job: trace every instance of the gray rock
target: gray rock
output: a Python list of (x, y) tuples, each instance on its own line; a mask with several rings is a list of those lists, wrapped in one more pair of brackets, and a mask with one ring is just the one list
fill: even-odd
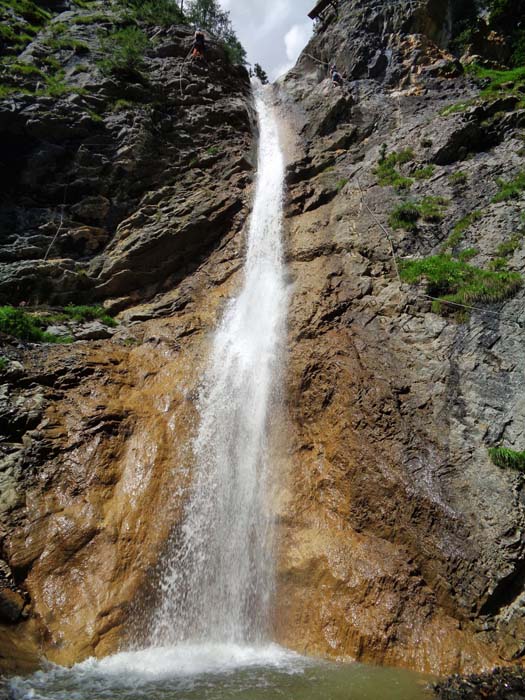
[(114, 329), (109, 327), (98, 321), (94, 321), (84, 325), (80, 328), (74, 330), (74, 338), (77, 340), (101, 340), (111, 338), (115, 331)]

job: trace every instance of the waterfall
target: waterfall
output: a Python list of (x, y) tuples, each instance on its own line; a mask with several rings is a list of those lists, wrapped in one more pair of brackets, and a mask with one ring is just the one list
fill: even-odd
[(265, 639), (272, 585), (272, 519), (268, 509), (269, 481), (268, 420), (284, 329), (287, 300), (282, 251), (284, 160), (279, 141), (278, 126), (268, 91), (256, 86), (255, 95), (259, 126), (259, 152), (255, 199), (249, 227), (243, 285), (237, 297), (231, 300), (215, 333), (210, 357), (198, 401), (200, 424), (193, 446), (195, 471), (182, 525), (170, 546), (161, 587), (162, 600), (154, 618), (151, 641), (154, 646), (168, 646), (182, 642), (257, 643)]

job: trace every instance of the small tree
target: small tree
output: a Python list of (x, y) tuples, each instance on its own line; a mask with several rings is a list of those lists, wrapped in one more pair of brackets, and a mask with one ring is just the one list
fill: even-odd
[(255, 63), (254, 66), (254, 73), (255, 77), (257, 77), (263, 85), (265, 85), (269, 82), (267, 74), (263, 69), (259, 63)]
[(234, 63), (246, 64), (246, 53), (242, 45), (238, 39), (232, 25), (229, 12), (222, 10), (219, 5), (217, 0), (192, 0), (187, 11), (188, 18), (197, 26), (205, 29), (225, 43), (230, 60)]

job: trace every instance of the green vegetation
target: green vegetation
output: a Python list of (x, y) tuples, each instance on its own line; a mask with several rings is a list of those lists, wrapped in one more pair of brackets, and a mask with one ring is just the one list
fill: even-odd
[(459, 260), (463, 262), (467, 262), (476, 256), (480, 252), (475, 248), (469, 248), (460, 252), (457, 256)]
[(46, 84), (37, 94), (55, 97), (60, 97), (70, 93), (72, 90), (63, 80), (63, 71), (47, 77)]
[(87, 43), (79, 40), (68, 38), (50, 38), (46, 40), (46, 44), (54, 51), (63, 51), (61, 50), (73, 51), (77, 54), (84, 54), (89, 53), (89, 47)]
[(0, 306), (0, 332), (31, 342), (46, 342), (57, 343), (70, 342), (70, 338), (59, 337), (45, 332), (43, 329), (41, 320), (22, 310), (11, 306)]
[(417, 230), (417, 222), (420, 217), (419, 207), (413, 202), (403, 202), (393, 210), (389, 217), (389, 224), (393, 230), (402, 229), (411, 232)]
[(339, 193), (348, 182), (348, 178), (341, 178), (336, 184), (336, 189)]
[(115, 327), (116, 323), (103, 307), (99, 306), (75, 305), (70, 305), (56, 312), (41, 312), (37, 315), (12, 306), (0, 306), (0, 332), (31, 342), (72, 343), (71, 336), (58, 336), (45, 332), (45, 328), (53, 324), (74, 321), (79, 323), (98, 320), (108, 326)]
[(444, 218), (445, 214), (444, 209), (448, 204), (448, 200), (442, 197), (427, 196), (419, 201), (407, 201), (402, 203), (395, 208), (390, 215), (389, 220), (390, 226), (394, 229), (398, 229), (402, 228), (408, 231), (415, 231), (417, 228), (417, 223), (419, 219), (431, 223), (438, 223)]
[(430, 148), (433, 144), (433, 140), (429, 138), (422, 138), (421, 141), (421, 146), (424, 148)]
[(51, 14), (34, 2), (30, 0), (0, 0), (0, 9), (4, 10), (5, 9), (12, 10), (17, 15), (21, 17), (29, 23), (35, 25), (42, 25), (51, 19)]
[(49, 27), (49, 30), (53, 36), (58, 36), (58, 35), (66, 33), (68, 31), (68, 27), (65, 23), (61, 22), (54, 22), (56, 23), (51, 23)]
[(473, 105), (473, 101), (469, 101), (465, 102), (462, 102), (454, 104), (444, 108), (440, 112), (441, 116), (447, 117), (448, 116), (466, 111), (466, 110)]
[(218, 0), (192, 0), (187, 16), (191, 23), (206, 30), (224, 42), (225, 49), (231, 63), (235, 63), (246, 64), (246, 53), (242, 45), (239, 41), (233, 28), (230, 17), (229, 12), (222, 9)]
[(106, 325), (114, 327), (118, 324), (115, 321), (102, 306), (74, 305), (69, 305), (64, 308), (64, 313), (67, 318), (77, 321), (82, 322), (95, 320), (99, 320)]
[(144, 64), (144, 55), (149, 45), (149, 39), (145, 33), (137, 27), (131, 26), (116, 31), (104, 36), (101, 40), (101, 47), (105, 57), (97, 63), (103, 74), (126, 73), (138, 73)]
[(58, 324), (70, 321), (75, 321), (80, 323), (98, 320), (108, 326), (114, 327), (118, 324), (115, 321), (102, 306), (74, 305), (70, 304), (59, 311), (46, 312), (41, 315), (42, 320), (46, 325), (54, 324)]
[(474, 210), (465, 216), (457, 222), (453, 229), (453, 234), (461, 234), (465, 232), (473, 223), (481, 219), (483, 215), (480, 210)]
[(511, 64), (515, 66), (520, 66), (525, 64), (525, 29), (522, 22), (516, 20), (522, 17), (525, 10), (525, 6), (522, 0), (489, 0), (487, 4), (489, 11), (489, 22), (490, 26), (500, 33), (504, 35), (512, 50)]
[(523, 233), (519, 233), (514, 235), (508, 240), (501, 243), (496, 250), (496, 255), (501, 258), (505, 258), (512, 257), (516, 251), (521, 247), (523, 240)]
[(453, 228), (451, 234), (445, 243), (442, 248), (442, 252), (446, 252), (446, 250), (450, 249), (452, 250), (457, 247), (461, 241), (466, 230), (476, 221), (482, 218), (482, 214), (480, 210), (475, 210), (470, 213), (458, 221)]
[(177, 24), (186, 23), (186, 19), (180, 10), (177, 4), (172, 0), (118, 0), (118, 4), (124, 9), (128, 19), (156, 26), (169, 26), (173, 24)]
[(2, 99), (11, 95), (12, 94), (21, 92), (21, 90), (11, 87), (3, 85), (0, 85), (0, 99)]
[(476, 64), (473, 64), (467, 67), (467, 72), (479, 83), (482, 88), (480, 95), (485, 99), (492, 99), (512, 95), (516, 96), (521, 102), (517, 105), (521, 107), (525, 106), (524, 92), (525, 88), (525, 65), (507, 70), (496, 70), (483, 67)]
[(0, 13), (0, 40), (4, 46), (7, 46), (17, 53), (23, 50), (32, 39), (33, 37), (27, 33), (29, 29), (28, 25), (23, 25), (16, 24), (12, 26), (10, 25), (1, 23), (2, 20), (6, 21)]
[(418, 169), (413, 173), (414, 178), (418, 180), (422, 180), (429, 179), (433, 175), (435, 171), (435, 167), (432, 163), (428, 165)]
[(506, 270), (508, 266), (508, 262), (506, 258), (497, 257), (490, 261), (488, 266), (490, 270), (495, 271), (501, 271)]
[(500, 467), (513, 469), (521, 471), (525, 470), (525, 452), (519, 452), (503, 447), (493, 447), (488, 450), (490, 458), (495, 465)]
[(382, 186), (392, 186), (398, 191), (408, 191), (411, 187), (413, 183), (412, 179), (400, 174), (396, 167), (406, 164), (414, 159), (414, 154), (412, 149), (408, 148), (402, 151), (392, 153), (387, 156), (385, 143), (381, 148), (379, 162), (373, 173), (378, 177), (378, 184)]
[(134, 107), (134, 103), (132, 101), (124, 99), (119, 99), (113, 104), (112, 109), (113, 112), (117, 112), (132, 108)]
[(468, 179), (468, 174), (464, 171), (458, 171), (451, 174), (448, 179), (450, 184), (453, 186), (459, 186), (467, 183)]
[(435, 223), (442, 221), (445, 215), (444, 209), (449, 203), (447, 199), (439, 196), (427, 196), (422, 199), (418, 206), (421, 218), (425, 221)]
[(506, 201), (519, 198), (525, 189), (525, 171), (522, 171), (514, 178), (508, 181), (498, 178), (497, 183), (500, 189), (496, 195), (491, 199), (494, 203)]
[(404, 261), (401, 266), (401, 275), (403, 280), (411, 284), (426, 280), (428, 294), (439, 299), (433, 302), (432, 308), (435, 313), (442, 313), (448, 311), (446, 302), (457, 304), (470, 305), (476, 303), (496, 303), (511, 297), (522, 287), (523, 281), (520, 274), (513, 272), (498, 272), (482, 269), (472, 266), (461, 260), (455, 260), (452, 256), (443, 254), (412, 261)]
[[(510, 61), (513, 66), (520, 66), (525, 64), (525, 29), (519, 20), (525, 14), (525, 3), (521, 0), (467, 0), (461, 0), (451, 6), (453, 34), (452, 48), (459, 53), (463, 53), (465, 49), (475, 38), (481, 23), (486, 24), (489, 31), (494, 31), (503, 37), (506, 45), (510, 49), (511, 55)], [(483, 20), (479, 19), (480, 10), (483, 14)]]
[(9, 359), (3, 356), (0, 356), (0, 371), (4, 371), (7, 367), (9, 363)]
[(210, 156), (214, 156), (219, 154), (220, 153), (220, 149), (219, 148), (215, 146), (211, 146), (206, 150), (206, 154)]
[(44, 77), (44, 73), (39, 68), (32, 64), (24, 63), (17, 61), (9, 60), (5, 60), (0, 63), (0, 68), (11, 74), (15, 74), (24, 77), (24, 76), (37, 77)]

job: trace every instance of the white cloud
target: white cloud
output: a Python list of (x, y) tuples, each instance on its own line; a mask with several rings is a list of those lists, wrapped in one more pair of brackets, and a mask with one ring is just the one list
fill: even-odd
[(289, 31), (285, 34), (284, 39), (287, 57), (292, 62), (296, 61), (300, 53), (310, 38), (312, 31), (311, 22), (293, 25)]
[(222, 6), (230, 12), (233, 24), (238, 36), (248, 53), (248, 60), (252, 63), (259, 62), (268, 73), (270, 77), (274, 79), (293, 66), (297, 57), (309, 38), (311, 31), (311, 22), (307, 18), (307, 14), (314, 4), (316, 0), (220, 0)]

